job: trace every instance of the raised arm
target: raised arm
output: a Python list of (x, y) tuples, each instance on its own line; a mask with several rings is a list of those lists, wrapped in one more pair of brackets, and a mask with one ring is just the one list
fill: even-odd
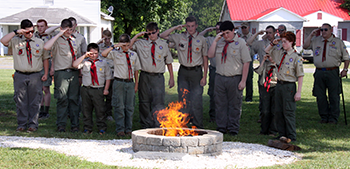
[(139, 37), (144, 36), (145, 33), (148, 33), (146, 32), (141, 32), (137, 34), (131, 39), (129, 46), (130, 46), (130, 49), (132, 49), (133, 44), (136, 42)]
[(171, 33), (172, 32), (176, 30), (176, 29), (179, 30), (180, 30), (184, 27), (186, 26), (184, 25), (178, 25), (176, 26), (175, 26), (167, 30), (160, 34), (160, 37), (164, 39), (168, 40), (169, 36)]
[(79, 64), (87, 57), (88, 57), (93, 53), (91, 52), (87, 52), (81, 57), (80, 57), (73, 62), (73, 67), (78, 69)]
[(282, 39), (274, 39), (273, 42), (270, 43), (265, 49), (265, 53), (270, 53), (270, 51), (274, 45), (278, 44), (278, 42)]
[(211, 32), (217, 28), (215, 27), (209, 27), (207, 28), (198, 34), (204, 36), (207, 32)]
[[(1, 38), (0, 42), (5, 46), (8, 47), (10, 40), (16, 35), (15, 32), (11, 32)], [(18, 35), (19, 34), (22, 35), (24, 33), (30, 32), (29, 31), (24, 29), (20, 29), (16, 31)]]
[(319, 29), (314, 29), (306, 39), (305, 39), (304, 43), (303, 48), (306, 49), (310, 46), (311, 40), (314, 36), (316, 36), (318, 30), (319, 32)]
[(52, 47), (56, 40), (61, 37), (64, 33), (64, 32), (68, 30), (70, 28), (65, 28), (67, 29), (61, 29), (59, 33), (44, 44), (44, 49), (47, 50), (51, 50)]
[(55, 27), (51, 27), (47, 29), (46, 29), (44, 33), (47, 34), (49, 34), (53, 32), (57, 29), (61, 27), (59, 26), (53, 26)]
[(222, 36), (222, 33), (218, 33), (215, 38), (213, 42), (209, 48), (208, 52), (208, 56), (209, 58), (213, 58), (215, 57), (215, 53), (217, 42), (222, 38), (221, 34)]
[(265, 33), (267, 31), (264, 30), (262, 30), (256, 33), (248, 39), (247, 38), (247, 42), (246, 42), (248, 46), (252, 45), (254, 41), (257, 37), (259, 35), (261, 35)]

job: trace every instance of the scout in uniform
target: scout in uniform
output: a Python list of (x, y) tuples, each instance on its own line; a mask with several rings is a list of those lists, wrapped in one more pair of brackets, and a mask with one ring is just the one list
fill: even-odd
[(105, 133), (107, 126), (105, 122), (106, 121), (105, 106), (104, 99), (104, 95), (108, 95), (109, 91), (110, 82), (112, 78), (110, 68), (106, 62), (98, 59), (99, 53), (99, 46), (95, 43), (90, 43), (87, 48), (88, 52), (78, 59), (73, 62), (73, 67), (80, 69), (83, 75), (82, 80), (81, 94), (82, 100), (84, 128), (84, 133), (91, 133), (93, 129), (93, 118), (92, 113), (95, 108), (97, 127), (101, 135)]
[[(112, 34), (109, 30), (104, 30), (102, 33), (102, 39), (100, 39), (97, 43), (99, 47), (99, 52), (100, 54), (106, 49), (112, 46), (114, 44), (111, 42)], [(112, 113), (112, 94), (113, 88), (111, 87), (109, 89), (109, 94), (107, 95), (105, 95), (105, 102), (106, 110), (107, 120), (112, 121), (114, 121)], [(113, 78), (114, 67), (113, 60), (102, 57), (100, 57), (100, 59), (105, 61), (110, 68), (112, 75)], [(110, 86), (113, 86), (113, 80), (111, 80), (110, 85)]]
[(44, 46), (45, 50), (51, 50), (53, 58), (54, 66), (55, 73), (54, 74), (55, 79), (54, 82), (55, 87), (54, 90), (54, 96), (57, 100), (57, 119), (56, 123), (58, 132), (65, 132), (67, 116), (69, 115), (71, 122), (71, 132), (79, 132), (79, 95), (80, 91), (79, 76), (79, 71), (72, 66), (72, 63), (79, 57), (77, 54), (78, 47), (76, 43), (76, 39), (71, 35), (73, 30), (72, 27), (72, 23), (69, 19), (64, 19), (61, 23), (60, 32), (55, 36), (46, 42)]
[[(131, 41), (130, 45), (138, 54), (140, 61), (141, 67), (141, 71), (139, 81), (138, 95), (139, 97), (139, 107), (140, 123), (142, 128), (146, 128), (159, 127), (160, 125), (157, 119), (155, 112), (159, 110), (164, 109), (165, 87), (164, 80), (165, 64), (169, 71), (170, 78), (168, 84), (171, 89), (174, 85), (174, 80), (172, 64), (173, 60), (171, 53), (166, 42), (162, 40), (158, 37), (159, 31), (157, 24), (153, 22), (149, 22), (146, 27), (147, 32), (141, 32), (136, 35)], [(146, 33), (148, 36), (148, 40), (142, 39), (136, 41), (138, 37), (145, 35)]]
[[(250, 63), (248, 75), (246, 83), (246, 90), (245, 101), (248, 102), (252, 102), (253, 94), (253, 58), (255, 54), (251, 49), (250, 50), (250, 54), (252, 61)], [(243, 22), (240, 27), (242, 32), (242, 35), (240, 37), (244, 39), (247, 43), (247, 41), (253, 35), (249, 30), (249, 26), (247, 22)], [(248, 47), (250, 48), (250, 46)]]
[[(210, 119), (209, 122), (215, 123), (215, 115), (216, 117), (215, 108), (214, 92), (215, 84), (216, 66), (215, 58), (209, 58), (210, 63), (209, 68), (209, 82), (208, 84), (209, 86), (207, 94), (208, 94), (210, 98), (209, 111), (209, 115)], [(199, 33), (199, 35), (203, 35), (204, 36), (206, 32), (210, 32), (214, 30), (216, 30), (216, 34), (217, 34), (221, 31), (220, 30), (219, 28), (222, 22), (217, 22), (216, 26), (214, 27), (210, 27)], [(209, 48), (213, 42), (215, 38), (216, 37), (211, 36), (207, 36), (206, 39), (208, 46)]]
[[(48, 62), (49, 57), (48, 52), (44, 51), (44, 41), (33, 36), (34, 30), (32, 22), (27, 19), (21, 20), (21, 29), (12, 32), (6, 35), (0, 40), (3, 45), (12, 49), (14, 64), (14, 68), (16, 71), (14, 75), (14, 99), (16, 103), (17, 111), (16, 109), (18, 127), (15, 131), (24, 131), (28, 128), (27, 132), (32, 132), (38, 130), (38, 117), (41, 99), (42, 99), (42, 81), (47, 81), (49, 63)], [(44, 76), (40, 72), (43, 67), (44, 65)]]
[(269, 55), (265, 55), (264, 58), (259, 66), (253, 70), (261, 77), (259, 80), (260, 85), (264, 87), (264, 88), (265, 89), (261, 90), (262, 95), (261, 104), (261, 130), (259, 134), (266, 135), (276, 135), (277, 133), (275, 118), (275, 87), (277, 83), (276, 65), (275, 63)]
[[(203, 86), (205, 86), (206, 82), (208, 67), (208, 59), (207, 55), (208, 49), (206, 39), (197, 32), (196, 29), (198, 25), (195, 17), (190, 16), (186, 18), (186, 24), (173, 27), (163, 32), (160, 37), (175, 43), (175, 46), (178, 52), (179, 57), (179, 61), (181, 65), (178, 72), (178, 93), (179, 101), (187, 100), (185, 101), (186, 106), (181, 112), (188, 113), (194, 126), (198, 128), (203, 128), (203, 111), (202, 100)], [(181, 34), (169, 34), (172, 32), (185, 26), (188, 32)], [(204, 73), (202, 73), (202, 65), (204, 68)]]
[[(314, 29), (305, 41), (303, 48), (306, 49), (312, 49), (314, 53), (314, 64), (316, 68), (314, 75), (314, 79), (313, 94), (317, 99), (318, 111), (321, 118), (320, 123), (327, 123), (336, 124), (338, 121), (340, 110), (339, 106), (340, 104), (340, 100), (339, 95), (341, 91), (340, 85), (339, 72), (339, 67), (344, 60), (344, 67), (342, 71), (340, 76), (342, 77), (346, 76), (348, 70), (349, 62), (349, 55), (347, 51), (343, 41), (332, 34), (332, 28), (328, 23), (323, 24), (321, 29)], [(322, 32), (322, 36), (320, 36), (313, 38), (319, 30)], [(326, 93), (326, 92), (328, 89), (328, 99)]]
[[(258, 55), (259, 62), (261, 63), (263, 59), (263, 57), (266, 53), (265, 50), (268, 45), (275, 39), (276, 30), (272, 25), (268, 25), (265, 30), (262, 30), (256, 33), (247, 40), (247, 44), (250, 45), (251, 48), (250, 48), (253, 53)], [(260, 91), (265, 89), (264, 88), (264, 87), (260, 85), (259, 80), (258, 81), (259, 99), (259, 107), (260, 115), (259, 113), (260, 118), (259, 118), (258, 122), (261, 122), (261, 101), (263, 96), (262, 95)], [(265, 33), (264, 37), (262, 40), (256, 41), (257, 36), (259, 35), (263, 35)], [(281, 43), (280, 43), (275, 46), (279, 48), (281, 47)], [(262, 79), (260, 75), (258, 79)]]
[[(42, 99), (41, 104), (39, 116), (39, 119), (45, 119), (49, 117), (49, 112), (51, 97), (50, 87), (52, 84), (52, 78), (53, 74), (51, 74), (51, 70), (53, 69), (51, 62), (51, 55), (50, 53), (49, 66), (49, 75), (47, 80), (43, 82), (43, 87), (42, 89), (44, 93), (44, 95)], [(50, 38), (51, 40), (52, 35), (44, 33), (47, 28), (48, 30), (47, 21), (43, 19), (39, 19), (36, 26), (38, 30), (38, 31), (34, 33), (34, 36), (43, 40), (45, 44)], [(44, 74), (44, 69), (40, 72), (43, 74)]]
[[(129, 50), (130, 37), (126, 34), (122, 34), (119, 38), (119, 43), (118, 43), (102, 52), (102, 56), (114, 60), (114, 76), (113, 89), (112, 104), (114, 108), (114, 115), (116, 126), (116, 131), (118, 136), (131, 135), (132, 129), (132, 122), (135, 103), (135, 94), (138, 89), (138, 72), (141, 68), (140, 64), (139, 59), (136, 52)], [(117, 46), (120, 50), (115, 50)], [(135, 79), (135, 84), (134, 81), (134, 77)]]
[[(284, 136), (291, 139), (292, 141), (296, 141), (296, 123), (295, 119), (296, 101), (299, 101), (301, 98), (301, 94), (303, 79), (304, 74), (303, 69), (302, 57), (299, 56), (294, 49), (296, 37), (294, 33), (289, 31), (282, 34), (280, 39), (276, 39), (265, 49), (266, 53), (270, 53), (271, 57), (277, 64), (277, 77), (278, 81), (275, 90), (275, 117), (277, 129), (279, 134), (278, 138)], [(282, 42), (282, 48), (275, 48), (274, 46), (278, 44), (278, 40)], [(298, 87), (296, 91), (296, 81), (298, 81)]]
[(241, 114), (242, 98), (243, 89), (245, 88), (247, 76), (251, 59), (248, 47), (244, 39), (238, 37), (234, 31), (234, 24), (230, 21), (224, 21), (220, 26), (221, 33), (218, 34), (209, 49), (208, 54), (209, 58), (215, 58), (217, 63), (216, 68), (216, 73), (214, 95), (216, 107), (216, 118), (217, 130), (222, 133), (228, 133), (233, 136), (237, 135), (239, 130), (240, 125), (239, 122)]

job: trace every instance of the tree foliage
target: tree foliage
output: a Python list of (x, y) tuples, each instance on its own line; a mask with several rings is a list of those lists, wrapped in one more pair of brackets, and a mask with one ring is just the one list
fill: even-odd
[[(350, 10), (350, 0), (345, 0), (343, 4), (342, 4), (339, 6), (348, 10)], [(350, 16), (350, 13), (349, 14)]]
[(145, 27), (147, 23), (153, 21), (158, 23), (161, 32), (173, 26), (184, 24), (186, 16), (194, 15), (198, 20), (198, 25), (199, 23), (198, 31), (202, 31), (207, 27), (214, 26), (219, 19), (221, 10), (224, 0), (101, 0), (101, 11), (108, 13), (106, 9), (110, 6), (115, 7), (112, 15), (115, 19), (114, 24), (114, 39), (118, 39), (121, 34), (126, 33), (132, 36), (141, 31), (145, 31)]

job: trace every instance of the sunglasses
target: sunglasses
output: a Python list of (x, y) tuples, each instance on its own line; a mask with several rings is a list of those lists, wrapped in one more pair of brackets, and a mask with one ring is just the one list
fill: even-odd
[(278, 29), (279, 32), (283, 32), (285, 30), (283, 29)]
[(34, 30), (30, 31), (24, 33), (27, 34), (32, 33), (33, 35), (34, 31)]
[(244, 29), (248, 28), (244, 26), (242, 27), (240, 28), (242, 29)]
[(328, 28), (320, 28), (320, 31), (328, 31)]
[(146, 33), (147, 35), (156, 34), (157, 32), (157, 30), (153, 32), (150, 32)]

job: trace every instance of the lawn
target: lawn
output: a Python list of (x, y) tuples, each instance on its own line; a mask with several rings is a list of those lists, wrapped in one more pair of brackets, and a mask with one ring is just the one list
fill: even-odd
[[(301, 100), (297, 104), (296, 118), (297, 124), (297, 141), (295, 144), (303, 148), (298, 153), (304, 158), (290, 165), (266, 167), (269, 168), (350, 168), (350, 124), (345, 126), (343, 110), (341, 108), (341, 113), (338, 125), (323, 124), (317, 123), (320, 119), (318, 115), (316, 100), (311, 94), (313, 83), (313, 78), (311, 73), (305, 74)], [(16, 133), (16, 118), (15, 105), (13, 99), (13, 83), (12, 78), (13, 70), (0, 69), (0, 135), (7, 136), (53, 137), (62, 138), (87, 139), (99, 139), (103, 140), (110, 139), (116, 139), (115, 126), (114, 122), (107, 122), (108, 128), (106, 134), (102, 136), (98, 135), (95, 128), (93, 135), (85, 135), (80, 132), (78, 133), (57, 133), (55, 124), (56, 111), (55, 100), (52, 96), (50, 111), (51, 118), (39, 122), (39, 131), (32, 133)], [(77, 168), (116, 168), (98, 163), (87, 162), (76, 157), (67, 156), (48, 150), (36, 150), (25, 148), (0, 148), (0, 168)], [(268, 136), (257, 135), (260, 130), (260, 125), (257, 121), (259, 112), (258, 107), (257, 77), (255, 73), (254, 78), (254, 93), (253, 102), (247, 103), (243, 103), (242, 110), (241, 127), (238, 136), (233, 137), (228, 135), (224, 135), (224, 141), (228, 141), (250, 143), (254, 143), (266, 145), (268, 140), (272, 138)], [(204, 128), (215, 130), (216, 125), (208, 122), (209, 118), (208, 112), (209, 106), (209, 98), (207, 94), (208, 84), (204, 89), (203, 96)], [(177, 86), (171, 89), (166, 88), (166, 103), (172, 102), (177, 100)], [(343, 79), (347, 109), (350, 105), (349, 101), (350, 93), (350, 79)], [(140, 129), (138, 114), (138, 105), (136, 103), (133, 124), (133, 130)], [(79, 126), (82, 130), (82, 119)], [(167, 73), (165, 75), (166, 79), (169, 77)], [(138, 103), (138, 99), (136, 96), (136, 102)], [(51, 89), (53, 94), (53, 85)], [(68, 124), (67, 128), (71, 128)]]

